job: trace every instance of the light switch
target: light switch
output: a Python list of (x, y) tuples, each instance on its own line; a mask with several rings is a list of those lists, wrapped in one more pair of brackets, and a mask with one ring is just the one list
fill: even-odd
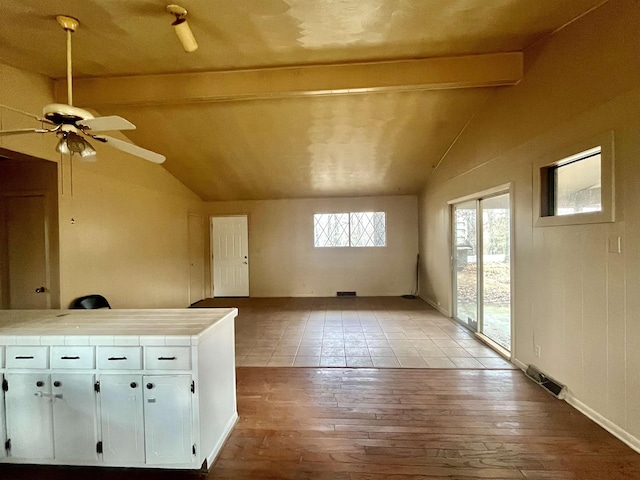
[(612, 236), (608, 238), (608, 251), (609, 253), (613, 253), (620, 254), (621, 252), (621, 237), (619, 236)]

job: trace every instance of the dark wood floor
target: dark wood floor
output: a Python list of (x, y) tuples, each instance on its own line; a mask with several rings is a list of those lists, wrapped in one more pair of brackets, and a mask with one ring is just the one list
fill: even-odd
[[(278, 368), (238, 368), (238, 408), (241, 419), (206, 479), (320, 479), (325, 480), (508, 479), (598, 480), (603, 479), (640, 479), (640, 456), (564, 402), (557, 400), (529, 381), (519, 371), (499, 370), (441, 370)], [(133, 470), (69, 469), (0, 466), (0, 479), (195, 479), (198, 475), (181, 472), (154, 472)]]

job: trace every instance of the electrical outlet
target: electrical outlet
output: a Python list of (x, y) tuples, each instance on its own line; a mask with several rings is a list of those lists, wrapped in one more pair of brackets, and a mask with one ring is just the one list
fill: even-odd
[(535, 345), (534, 350), (535, 357), (540, 358), (541, 356), (541, 347), (539, 345)]

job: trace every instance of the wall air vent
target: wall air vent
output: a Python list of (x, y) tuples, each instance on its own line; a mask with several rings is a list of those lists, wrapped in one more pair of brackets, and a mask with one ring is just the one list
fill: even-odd
[(335, 294), (339, 297), (354, 297), (356, 296), (356, 292), (354, 291), (339, 291)]
[(565, 386), (556, 381), (540, 371), (536, 366), (529, 365), (525, 373), (527, 377), (537, 384), (543, 387), (547, 391), (559, 399), (564, 399), (565, 395)]

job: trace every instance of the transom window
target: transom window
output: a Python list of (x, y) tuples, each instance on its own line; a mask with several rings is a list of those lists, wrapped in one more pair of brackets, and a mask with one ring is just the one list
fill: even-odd
[(534, 204), (537, 211), (534, 215), (534, 226), (539, 227), (615, 222), (615, 205), (614, 132), (610, 131), (565, 147), (547, 155), (534, 164), (534, 173), (537, 186), (535, 190)]
[(542, 212), (543, 216), (558, 216), (571, 215), (602, 211), (601, 178), (601, 147), (596, 147), (563, 160), (553, 165), (543, 167), (544, 180), (543, 184), (546, 188), (546, 201), (543, 205)]
[(385, 212), (350, 212), (348, 213), (328, 213), (314, 214), (314, 247), (386, 247), (386, 225)]

